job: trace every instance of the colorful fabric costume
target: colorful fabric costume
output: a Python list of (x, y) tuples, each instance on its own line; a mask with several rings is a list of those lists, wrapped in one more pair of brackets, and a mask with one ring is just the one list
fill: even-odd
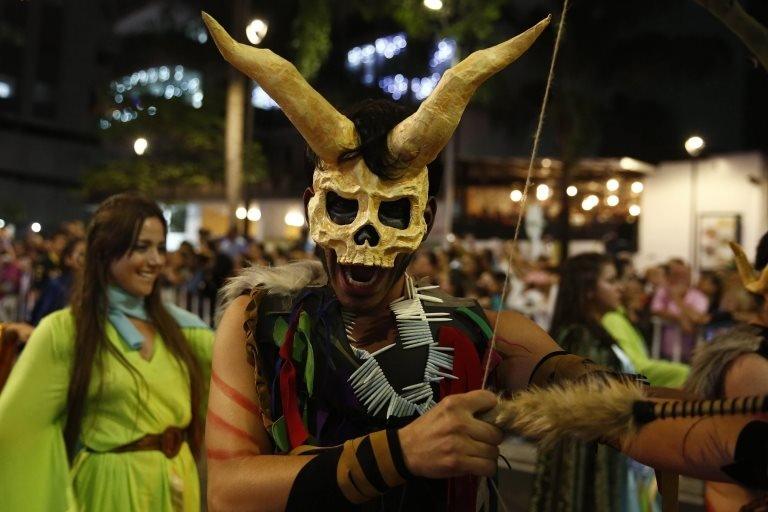
[[(246, 325), (249, 361), (256, 366), (258, 378), (256, 382), (263, 422), (272, 440), (275, 453), (297, 453), (305, 450), (307, 445), (329, 447), (372, 432), (404, 426), (446, 396), (481, 388), (482, 364), (491, 331), (482, 309), (472, 300), (450, 297), (435, 287), (411, 286), (413, 298), (405, 297), (391, 306), (399, 329), (396, 342), (372, 354), (351, 345), (349, 336), (354, 317), (342, 310), (330, 287), (316, 283), (296, 289), (276, 289), (264, 284), (264, 274), (282, 272), (279, 268), (269, 271), (263, 269), (252, 292)], [(448, 481), (415, 479), (385, 494), (378, 500), (361, 505), (359, 510), (397, 510), (401, 503), (404, 510), (474, 510), (478, 480), (466, 477)], [(302, 263), (299, 267), (321, 267), (316, 263)]]
[[(112, 449), (132, 442), (148, 434), (161, 433), (169, 427), (187, 428), (191, 415), (188, 374), (157, 335), (154, 341), (154, 352), (149, 360), (143, 359), (137, 350), (131, 350), (108, 322), (106, 328), (106, 337), (134, 367), (140, 376), (138, 380), (110, 354), (104, 357), (102, 372), (94, 372), (85, 406), (80, 441), (83, 447), (69, 465), (62, 434), (75, 336), (75, 325), (71, 310), (65, 309), (47, 316), (35, 330), (0, 396), (0, 511), (57, 511), (64, 510), (107, 511), (198, 511), (200, 506), (198, 475), (193, 457), (186, 443), (175, 457), (168, 459), (161, 451), (134, 451), (122, 453), (107, 453)], [(209, 379), (213, 332), (206, 328), (181, 328), (199, 362), (206, 387)]]
[[(584, 443), (573, 440), (563, 440), (551, 451), (540, 453), (537, 462), (533, 494), (530, 506), (531, 511), (556, 511), (581, 512), (621, 510), (626, 491), (626, 476), (629, 459), (613, 448), (596, 442)], [(609, 343), (600, 339), (586, 326), (574, 325), (559, 334), (558, 343), (569, 353), (585, 357), (598, 364), (618, 372), (623, 369)]]

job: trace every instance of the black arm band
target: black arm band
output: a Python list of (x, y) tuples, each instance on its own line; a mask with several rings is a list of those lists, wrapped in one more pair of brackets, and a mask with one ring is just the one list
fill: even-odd
[(330, 510), (341, 511), (354, 510), (355, 506), (380, 496), (392, 488), (401, 485), (412, 477), (405, 464), (397, 430), (385, 430), (345, 442), (342, 446), (316, 451), (317, 455), (300, 470), (292, 486), (286, 507), (287, 512), (314, 510), (326, 512)]
[(768, 422), (760, 421), (752, 421), (743, 428), (738, 437), (734, 457), (734, 463), (722, 467), (723, 472), (744, 486), (755, 489), (768, 490)]

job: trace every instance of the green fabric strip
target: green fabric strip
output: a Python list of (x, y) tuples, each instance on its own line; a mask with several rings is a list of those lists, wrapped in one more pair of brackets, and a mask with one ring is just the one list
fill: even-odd
[(271, 436), (280, 452), (286, 453), (290, 451), (290, 446), (285, 419), (286, 417), (282, 416), (270, 426)]
[(485, 336), (486, 340), (490, 340), (493, 336), (493, 332), (491, 328), (485, 319), (470, 309), (466, 307), (460, 307), (456, 310), (463, 314), (475, 323), (481, 330)]
[[(301, 345), (302, 352), (307, 351), (301, 354), (304, 359), (304, 379), (309, 396), (313, 395), (315, 365), (315, 361), (313, 349), (310, 339), (311, 323), (309, 315), (303, 311), (300, 314), (296, 335), (294, 339), (294, 357), (296, 357), (296, 348)], [(302, 342), (297, 343), (298, 339)]]
[(288, 329), (288, 325), (284, 318), (279, 315), (275, 321), (273, 332), (273, 340), (276, 346), (281, 347), (285, 339), (285, 336)]

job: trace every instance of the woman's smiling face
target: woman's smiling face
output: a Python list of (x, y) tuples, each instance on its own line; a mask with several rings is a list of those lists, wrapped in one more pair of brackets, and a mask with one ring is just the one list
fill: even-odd
[(134, 296), (144, 297), (150, 294), (166, 261), (165, 232), (162, 221), (154, 216), (144, 220), (135, 243), (124, 255), (110, 263), (110, 275), (112, 282)]

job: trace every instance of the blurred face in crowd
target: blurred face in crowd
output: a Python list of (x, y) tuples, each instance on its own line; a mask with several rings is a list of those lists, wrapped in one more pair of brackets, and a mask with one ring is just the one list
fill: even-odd
[(68, 255), (63, 262), (65, 266), (73, 270), (81, 270), (83, 266), (85, 254), (85, 250), (86, 246), (85, 241), (79, 241), (72, 250), (71, 254)]
[(162, 220), (152, 217), (145, 219), (135, 243), (123, 256), (111, 262), (110, 267), (110, 275), (112, 282), (130, 294), (141, 297), (149, 296), (166, 261), (165, 232)]
[(419, 280), (426, 277), (434, 277), (436, 270), (431, 262), (428, 254), (422, 252), (418, 252), (409, 267), (409, 273), (414, 279)]
[(665, 280), (665, 271), (661, 266), (656, 266), (648, 269), (646, 273), (646, 279), (655, 289), (663, 285)]
[(54, 254), (60, 255), (64, 249), (67, 243), (67, 237), (63, 234), (56, 234), (52, 239), (50, 244), (50, 248), (51, 252), (56, 253)]
[(596, 309), (601, 313), (614, 310), (620, 307), (621, 303), (621, 290), (615, 266), (611, 264), (607, 264), (602, 267), (595, 285), (594, 295), (595, 305)]
[(637, 311), (643, 308), (647, 299), (642, 282), (637, 279), (628, 279), (623, 285), (623, 302), (627, 309)]
[(669, 264), (669, 272), (668, 281), (671, 286), (678, 286), (688, 288), (691, 284), (691, 269), (685, 263), (674, 261)]

